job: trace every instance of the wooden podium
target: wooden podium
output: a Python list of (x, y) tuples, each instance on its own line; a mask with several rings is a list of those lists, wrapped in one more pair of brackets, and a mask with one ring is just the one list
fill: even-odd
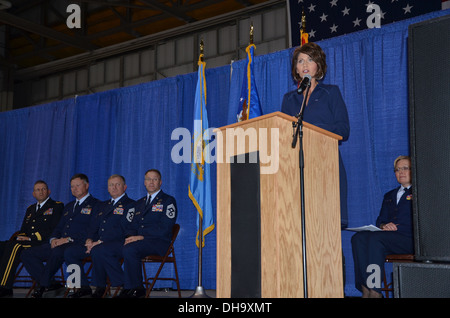
[[(293, 132), (292, 123), (297, 119), (279, 111), (256, 118), (216, 129), (217, 153), (217, 278), (216, 295), (221, 298), (236, 297), (303, 298), (303, 263), (300, 190), (299, 146), (291, 148)], [(338, 141), (342, 137), (304, 122), (303, 129), (305, 208), (307, 297), (343, 297), (343, 273), (341, 243), (339, 182)], [(247, 159), (251, 164), (239, 162), (245, 154), (257, 155)], [(249, 295), (246, 290), (253, 290)]]

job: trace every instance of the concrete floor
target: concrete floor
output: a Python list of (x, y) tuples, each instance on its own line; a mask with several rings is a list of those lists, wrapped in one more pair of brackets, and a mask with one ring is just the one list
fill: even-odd
[[(150, 295), (150, 298), (178, 298), (178, 293), (176, 290), (168, 289), (162, 289), (158, 290), (153, 290)], [(54, 291), (43, 294), (43, 298), (63, 298), (65, 292), (64, 288)], [(28, 293), (29, 288), (14, 288), (13, 294), (13, 298), (26, 298), (26, 294)], [(181, 290), (181, 294), (182, 298), (189, 298), (194, 295), (194, 290)], [(212, 297), (210, 298), (215, 298), (216, 294), (215, 290), (206, 290), (205, 292), (207, 296)], [(111, 293), (114, 294), (114, 289)]]

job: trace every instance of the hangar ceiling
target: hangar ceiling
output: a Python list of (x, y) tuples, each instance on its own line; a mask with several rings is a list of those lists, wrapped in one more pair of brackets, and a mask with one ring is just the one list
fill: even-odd
[(134, 40), (173, 29), (178, 30), (212, 18), (243, 9), (281, 1), (269, 0), (114, 0), (66, 0), (0, 0), (0, 58), (0, 65), (11, 67), (17, 70), (31, 68), (58, 60), (107, 48), (121, 43), (125, 44)]

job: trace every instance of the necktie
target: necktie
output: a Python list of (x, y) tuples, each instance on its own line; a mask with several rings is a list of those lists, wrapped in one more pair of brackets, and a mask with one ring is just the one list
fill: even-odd
[(146, 207), (150, 204), (151, 200), (151, 196), (148, 196), (147, 199), (146, 203)]
[(41, 207), (40, 204), (37, 204), (37, 208), (36, 212), (38, 212), (39, 211)]
[(402, 197), (406, 197), (407, 196), (410, 194), (411, 194), (411, 189), (409, 189), (405, 187), (406, 188), (401, 189), (403, 190), (403, 194), (399, 197), (401, 198), (398, 198), (397, 205), (398, 203)]

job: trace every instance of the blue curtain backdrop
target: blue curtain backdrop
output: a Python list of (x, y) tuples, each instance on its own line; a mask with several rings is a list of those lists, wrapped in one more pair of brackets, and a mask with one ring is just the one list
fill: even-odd
[[(123, 174), (127, 180), (129, 197), (137, 199), (145, 195), (143, 176), (147, 169), (156, 168), (162, 172), (164, 190), (176, 197), (179, 210), (178, 222), (182, 227), (175, 246), (182, 289), (194, 289), (197, 285), (196, 210), (188, 196), (190, 163), (174, 163), (171, 159), (171, 150), (180, 140), (172, 140), (172, 132), (181, 126), (192, 132), (195, 89), (197, 72), (162, 80), (8, 112), (0, 113), (0, 200), (2, 207), (0, 214), (0, 240), (5, 240), (20, 227), (26, 207), (34, 202), (32, 195), (33, 184), (38, 178), (48, 181), (52, 198), (67, 203), (72, 200), (69, 184), (70, 177), (77, 172), (86, 173), (90, 179), (90, 193), (102, 200), (108, 199), (107, 178), (114, 173)], [(407, 45), (409, 24), (448, 14), (450, 10), (429, 14), (382, 27), (318, 42), (327, 54), (328, 72), (323, 82), (339, 85), (348, 109), (351, 127), (350, 139), (340, 146), (348, 177), (349, 227), (374, 223), (379, 211), (383, 194), (397, 185), (393, 171), (393, 161), (399, 154), (409, 154)], [(219, 127), (235, 122), (246, 60), (237, 61), (230, 66), (209, 69), (206, 56), (207, 105), (210, 127)], [(288, 49), (276, 53), (255, 57), (255, 78), (264, 114), (280, 110), (283, 94), (296, 88), (290, 76), (290, 66), (293, 49)], [(212, 289), (216, 288), (216, 235), (214, 231), (207, 235), (203, 256), (203, 287)], [(353, 264), (350, 241), (352, 233), (343, 231), (342, 237), (346, 266), (345, 295), (350, 296), (360, 295), (354, 287)], [(216, 209), (216, 189), (213, 181), (213, 208)], [(216, 180), (216, 166), (212, 164), (212, 180)]]

